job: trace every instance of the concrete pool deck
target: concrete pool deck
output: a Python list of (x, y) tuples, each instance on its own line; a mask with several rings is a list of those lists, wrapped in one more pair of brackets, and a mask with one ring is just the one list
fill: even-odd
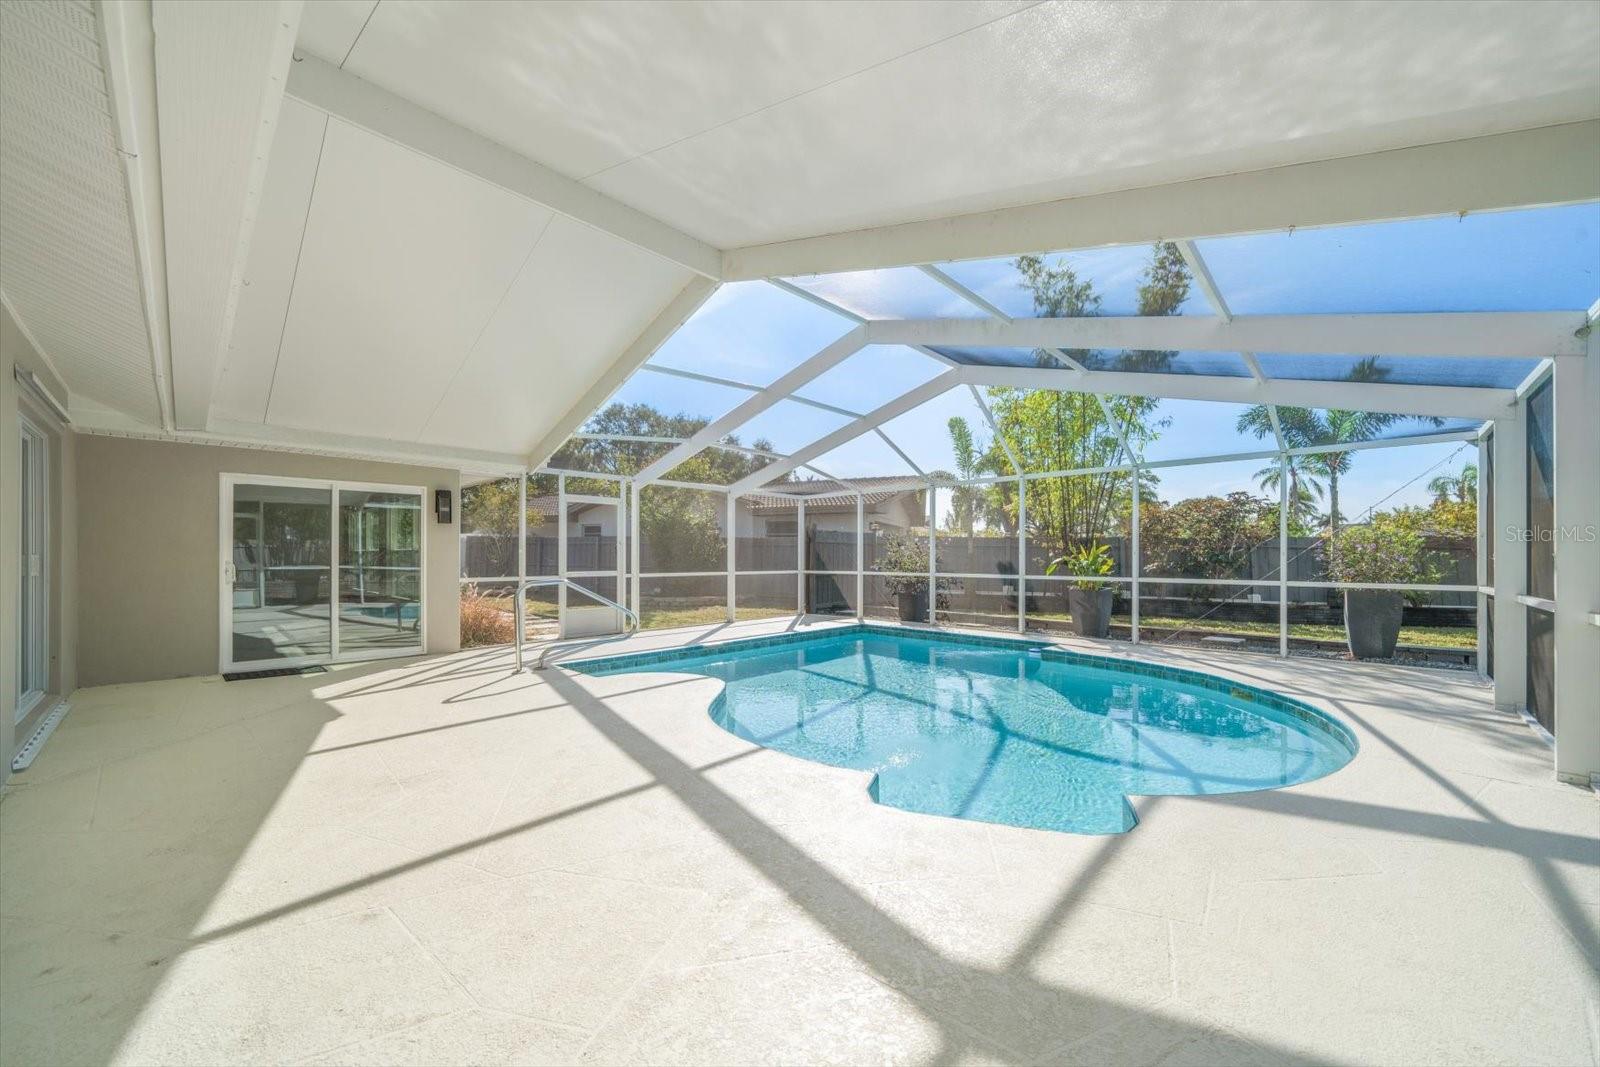
[[(1554, 779), (1549, 748), (1466, 673), (1139, 646), (1138, 658), (1190, 666), (1280, 690), (1329, 710), (1356, 733), (1362, 749), (1350, 766), (1318, 782), (1248, 795), (1135, 799), (1142, 824), (1125, 836), (1083, 837), (910, 814), (870, 803), (863, 773), (823, 767), (752, 746), (718, 729), (704, 712), (720, 683), (687, 675), (511, 675), (505, 648), (343, 667), (319, 675), (229, 683), (213, 677), (82, 690), (43, 753), (0, 800), (0, 1061), (9, 1064), (127, 1063), (1279, 1063), (1596, 1062), (1600, 1037), (1600, 800)], [(590, 650), (607, 653), (831, 625), (774, 620), (637, 636)], [(1118, 656), (1132, 646), (1062, 642)]]

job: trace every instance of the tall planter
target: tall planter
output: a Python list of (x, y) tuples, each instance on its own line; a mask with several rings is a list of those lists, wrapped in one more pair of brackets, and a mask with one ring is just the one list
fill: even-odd
[(927, 622), (927, 594), (925, 590), (902, 590), (897, 595), (899, 615), (900, 620), (911, 622), (918, 621)]
[(1113, 606), (1114, 590), (1109, 588), (1085, 589), (1073, 588), (1067, 593), (1074, 632), (1083, 637), (1104, 638), (1108, 636)]
[(1392, 659), (1398, 639), (1404, 606), (1404, 595), (1399, 591), (1350, 589), (1345, 591), (1345, 625), (1349, 650), (1356, 659)]

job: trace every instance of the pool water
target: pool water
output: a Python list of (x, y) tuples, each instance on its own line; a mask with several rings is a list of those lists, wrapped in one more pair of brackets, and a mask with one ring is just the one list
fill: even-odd
[(590, 675), (652, 670), (705, 675), (727, 683), (709, 711), (718, 725), (741, 738), (815, 762), (877, 772), (870, 789), (877, 802), (915, 812), (1071, 832), (1101, 834), (1128, 831), (1137, 821), (1127, 796), (1217, 794), (1273, 788), (1317, 779), (1341, 768), (1355, 753), (1355, 740), (1341, 724), (1310, 707), (1268, 692), (1195, 672), (1031, 647), (1022, 641), (916, 636), (863, 626), (806, 637), (734, 643), (701, 651), (624, 656), (572, 665)]

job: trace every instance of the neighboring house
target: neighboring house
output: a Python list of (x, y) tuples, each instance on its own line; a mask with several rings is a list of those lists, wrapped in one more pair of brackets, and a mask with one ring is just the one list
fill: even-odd
[[(829, 480), (804, 480), (774, 483), (769, 488), (806, 496), (806, 525), (819, 530), (854, 531), (856, 522), (856, 489), (862, 490), (865, 529), (899, 533), (912, 528), (927, 526), (925, 489), (905, 489), (906, 475), (854, 478), (845, 483)], [(793, 536), (796, 531), (796, 501), (783, 497), (753, 494), (741, 499), (751, 506), (739, 510), (738, 536)]]

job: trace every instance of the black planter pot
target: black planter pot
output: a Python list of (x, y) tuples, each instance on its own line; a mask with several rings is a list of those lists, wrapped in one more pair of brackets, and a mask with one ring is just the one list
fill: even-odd
[(1349, 650), (1356, 659), (1392, 659), (1398, 638), (1404, 606), (1403, 594), (1398, 591), (1349, 589), (1345, 591), (1345, 609), (1344, 618)]
[(899, 617), (901, 621), (916, 622), (927, 622), (927, 596), (925, 591), (902, 591), (897, 594)]
[(1074, 632), (1083, 637), (1105, 638), (1108, 634), (1112, 615), (1114, 592), (1111, 588), (1087, 589), (1071, 588), (1068, 593), (1069, 606)]

